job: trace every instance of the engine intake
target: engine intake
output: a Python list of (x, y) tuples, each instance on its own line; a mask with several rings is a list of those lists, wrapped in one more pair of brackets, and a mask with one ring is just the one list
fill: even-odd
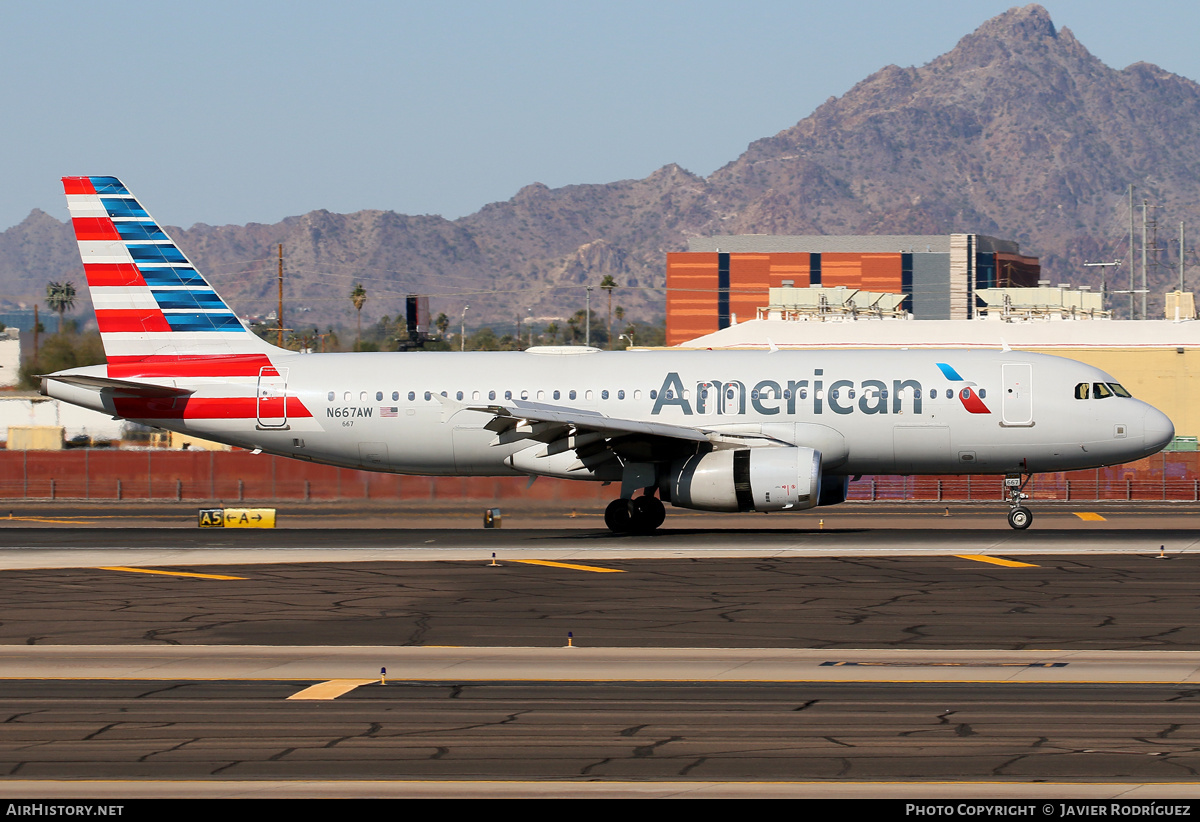
[(733, 512), (799, 510), (815, 507), (821, 495), (821, 453), (812, 449), (801, 447), (766, 447), (762, 448), (715, 451), (676, 462), (672, 465), (669, 478), (669, 499), (674, 506), (699, 510)]

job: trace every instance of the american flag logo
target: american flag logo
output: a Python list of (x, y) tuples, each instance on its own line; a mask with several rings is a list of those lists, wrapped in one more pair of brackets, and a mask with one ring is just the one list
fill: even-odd
[(390, 407), (380, 407), (380, 418), (396, 418), (398, 415), (398, 407), (392, 406)]

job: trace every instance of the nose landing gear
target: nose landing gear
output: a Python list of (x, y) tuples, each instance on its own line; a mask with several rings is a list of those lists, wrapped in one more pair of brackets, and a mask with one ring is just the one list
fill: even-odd
[(1019, 474), (1006, 476), (1005, 485), (1009, 498), (1010, 510), (1008, 516), (1008, 522), (1013, 529), (1020, 530), (1028, 529), (1033, 520), (1033, 514), (1031, 510), (1021, 504), (1021, 500), (1028, 499), (1028, 495), (1023, 493), (1023, 489), (1031, 478), (1033, 474), (1026, 475), (1024, 481)]

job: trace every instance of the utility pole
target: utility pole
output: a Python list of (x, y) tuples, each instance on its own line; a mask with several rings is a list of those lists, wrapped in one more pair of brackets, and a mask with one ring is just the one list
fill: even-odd
[(1101, 285), (1102, 311), (1107, 301), (1107, 285), (1105, 269), (1109, 267), (1116, 267), (1122, 264), (1121, 259), (1113, 262), (1107, 262), (1093, 263), (1085, 262), (1083, 267), (1097, 267), (1101, 269), (1101, 273), (1102, 281)]
[(586, 288), (586, 322), (585, 345), (590, 346), (590, 296), (594, 286), (588, 285)]
[(460, 351), (465, 351), (465, 316), (470, 307), (469, 304), (464, 306), (461, 317), (460, 336)]
[(277, 312), (278, 328), (278, 345), (281, 349), (283, 345), (284, 324), (283, 317), (283, 261), (282, 244), (278, 244), (278, 308)]
[(1184, 275), (1185, 265), (1184, 261), (1185, 257), (1185, 245), (1184, 222), (1180, 221), (1179, 252), (1179, 291), (1182, 293), (1185, 289), (1185, 277)]
[[(1148, 210), (1160, 208), (1149, 204), (1147, 200), (1143, 200), (1142, 207), (1142, 265), (1140, 291), (1141, 295), (1141, 319), (1147, 319), (1147, 305), (1148, 283), (1147, 274), (1148, 266), (1152, 264), (1157, 269), (1160, 263), (1160, 249), (1157, 243), (1157, 219), (1148, 220)], [(1148, 260), (1148, 254), (1151, 250), (1155, 254), (1152, 262)], [(1148, 229), (1153, 231), (1152, 237), (1148, 238), (1147, 233)]]
[[(1141, 261), (1141, 285), (1144, 290), (1146, 282), (1147, 254), (1147, 201), (1143, 199), (1142, 208), (1142, 238)], [(1146, 319), (1145, 300), (1145, 295), (1143, 292), (1142, 303), (1141, 319)]]
[(1134, 219), (1133, 196), (1133, 185), (1129, 183), (1128, 192), (1129, 241), (1129, 252), (1127, 256), (1130, 262), (1129, 271), (1129, 293), (1130, 297), (1129, 314), (1130, 320), (1135, 319), (1134, 314), (1134, 295), (1135, 291), (1134, 268)]

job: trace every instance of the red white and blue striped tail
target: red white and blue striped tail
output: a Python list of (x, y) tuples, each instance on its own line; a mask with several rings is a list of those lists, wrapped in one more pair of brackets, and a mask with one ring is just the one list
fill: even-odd
[(155, 371), (182, 373), (206, 370), (203, 364), (216, 365), (213, 360), (243, 359), (269, 365), (266, 355), (286, 353), (252, 334), (118, 178), (93, 175), (89, 177), (64, 177), (62, 181), (111, 374), (125, 364), (138, 372)]

